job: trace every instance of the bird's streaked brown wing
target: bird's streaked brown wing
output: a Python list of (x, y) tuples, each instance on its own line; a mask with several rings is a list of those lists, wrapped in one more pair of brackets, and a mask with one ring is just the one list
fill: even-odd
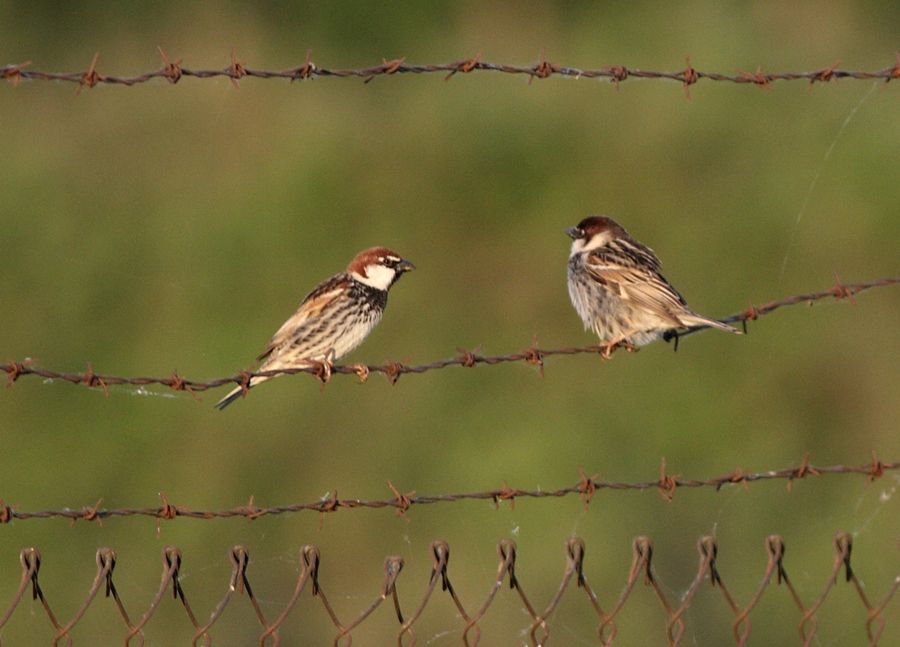
[(634, 240), (621, 238), (613, 241), (603, 247), (592, 252), (586, 260), (585, 266), (592, 278), (605, 289), (616, 296), (637, 306), (655, 313), (665, 320), (670, 320), (675, 325), (680, 325), (678, 314), (686, 310), (686, 303), (683, 297), (661, 274), (661, 263), (652, 250)]
[(349, 284), (349, 279), (346, 274), (342, 273), (332, 277), (318, 286), (304, 298), (296, 312), (289, 318), (284, 323), (273, 336), (263, 353), (258, 356), (257, 360), (264, 360), (276, 349), (288, 342), (303, 325), (316, 318), (339, 298), (344, 294)]

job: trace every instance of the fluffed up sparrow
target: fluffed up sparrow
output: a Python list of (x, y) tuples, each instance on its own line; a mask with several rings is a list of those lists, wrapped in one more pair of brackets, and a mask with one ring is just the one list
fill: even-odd
[(654, 251), (632, 238), (616, 221), (604, 216), (591, 216), (565, 231), (573, 239), (568, 264), (568, 289), (571, 300), (585, 327), (598, 335), (603, 346), (602, 355), (607, 358), (620, 343), (630, 348), (647, 344), (661, 337), (668, 331), (681, 328), (710, 327), (738, 334), (738, 330), (720, 322), (700, 315), (689, 309), (684, 298), (661, 274), (661, 264)]
[[(339, 273), (321, 283), (304, 298), (297, 310), (276, 332), (265, 350), (257, 359), (262, 362), (257, 371), (265, 371), (305, 367), (320, 363), (330, 367), (332, 362), (349, 353), (361, 344), (382, 318), (387, 303), (388, 291), (402, 274), (415, 268), (413, 264), (387, 248), (374, 246), (357, 254), (344, 272)], [(245, 393), (245, 389), (239, 385), (215, 405), (217, 409), (223, 409)], [(272, 378), (265, 376), (253, 376), (248, 383), (250, 388)]]

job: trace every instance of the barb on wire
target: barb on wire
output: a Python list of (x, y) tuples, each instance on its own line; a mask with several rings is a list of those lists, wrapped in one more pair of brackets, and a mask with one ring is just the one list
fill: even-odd
[(484, 491), (431, 495), (421, 495), (411, 492), (404, 494), (389, 480), (388, 487), (393, 496), (383, 499), (339, 498), (336, 493), (313, 502), (263, 507), (257, 505), (252, 496), (248, 504), (220, 510), (198, 510), (192, 507), (173, 504), (164, 494), (160, 494), (161, 504), (155, 507), (102, 508), (99, 503), (76, 508), (36, 511), (25, 511), (0, 499), (0, 524), (35, 519), (63, 518), (73, 521), (99, 521), (120, 517), (153, 517), (159, 522), (179, 518), (199, 519), (203, 520), (238, 517), (253, 520), (266, 516), (304, 512), (329, 513), (344, 509), (393, 509), (401, 516), (408, 514), (411, 508), (424, 505), (465, 501), (490, 501), (497, 505), (507, 500), (512, 507), (519, 498), (555, 499), (577, 494), (586, 506), (600, 491), (632, 491), (657, 490), (665, 501), (671, 501), (678, 490), (708, 488), (718, 490), (728, 485), (748, 486), (758, 482), (779, 480), (786, 481), (789, 492), (797, 480), (809, 477), (843, 474), (863, 475), (870, 482), (880, 477), (887, 471), (900, 470), (900, 461), (884, 462), (873, 451), (870, 463), (853, 466), (843, 465), (813, 466), (807, 453), (795, 467), (749, 472), (739, 469), (713, 478), (696, 479), (669, 475), (663, 457), (659, 476), (650, 480), (638, 481), (614, 481), (601, 479), (596, 475), (588, 478), (582, 469), (578, 483), (554, 490), (539, 489), (533, 490), (511, 488), (504, 483), (501, 488)]
[[(250, 583), (250, 554), (246, 546), (236, 545), (229, 552), (231, 571), (224, 584), (225, 591), (203, 625), (199, 623), (179, 579), (183, 561), (182, 551), (171, 545), (162, 550), (162, 575), (159, 587), (138, 622), (133, 624), (113, 583), (116, 554), (111, 548), (100, 548), (96, 554), (96, 573), (87, 595), (71, 619), (63, 625), (55, 617), (39, 584), (41, 553), (34, 547), (21, 551), (21, 583), (0, 619), (0, 632), (6, 627), (18, 608), (26, 605), (24, 594), (30, 585), (35, 600), (40, 599), (47, 620), (55, 631), (53, 642), (72, 642), (71, 634), (98, 596), (101, 586), (105, 586), (106, 597), (112, 597), (126, 628), (125, 644), (144, 643), (144, 631), (170, 589), (193, 627), (192, 645), (212, 643), (215, 636), (226, 631), (219, 624), (233, 598), (247, 598), (261, 628), (258, 645), (281, 644), (281, 631), (305, 631), (309, 621), (285, 624), (288, 617), (301, 615), (296, 603), (306, 589), (317, 600), (336, 630), (334, 645), (350, 644), (353, 634), (390, 597), (399, 626), (395, 640), (400, 647), (412, 647), (418, 640), (413, 627), (431, 601), (439, 578), (460, 615), (444, 622), (458, 624), (465, 646), (479, 645), (482, 636), (481, 621), (488, 614), (505, 581), (516, 592), (530, 624), (516, 632), (519, 637), (527, 633), (531, 645), (544, 645), (554, 634), (554, 614), (573, 584), (584, 591), (597, 620), (596, 636), (601, 645), (612, 646), (618, 631), (616, 622), (622, 609), (632, 601), (637, 581), (643, 577), (646, 586), (652, 587), (666, 620), (659, 627), (670, 647), (680, 645), (688, 623), (700, 617), (686, 615), (698, 594), (717, 588), (733, 615), (732, 634), (735, 645), (745, 646), (751, 635), (750, 614), (762, 618), (767, 612), (756, 610), (763, 595), (772, 587), (773, 574), (777, 586), (784, 585), (800, 617), (797, 626), (803, 646), (811, 645), (816, 638), (818, 616), (843, 571), (845, 581), (853, 585), (865, 618), (856, 631), (865, 630), (865, 644), (877, 646), (889, 618), (886, 610), (900, 587), (900, 573), (877, 602), (872, 602), (851, 566), (852, 535), (841, 531), (833, 537), (834, 559), (819, 594), (811, 604), (805, 603), (789, 579), (784, 565), (785, 541), (779, 534), (765, 537), (766, 564), (755, 594), (742, 606), (729, 591), (717, 563), (719, 547), (715, 536), (701, 536), (696, 543), (699, 558), (695, 575), (683, 594), (673, 601), (655, 578), (653, 567), (653, 543), (648, 537), (635, 537), (632, 546), (632, 562), (623, 587), (609, 611), (605, 611), (585, 574), (586, 543), (577, 536), (565, 542), (565, 567), (558, 588), (540, 613), (526, 595), (517, 570), (517, 543), (507, 538), (497, 543), (498, 567), (483, 603), (471, 616), (449, 581), (449, 545), (442, 539), (431, 543), (432, 574), (413, 614), (404, 620), (397, 584), (404, 565), (404, 557), (388, 556), (383, 563), (384, 580), (372, 604), (349, 621), (342, 621), (323, 593), (321, 568), (322, 558), (318, 548), (309, 544), (299, 549), (299, 571), (290, 600), (277, 618), (268, 621)], [(311, 640), (312, 636), (292, 635), (290, 641)], [(609, 584), (598, 591), (608, 598)]]
[(175, 84), (187, 76), (199, 79), (229, 78), (235, 86), (245, 77), (297, 81), (320, 78), (360, 78), (367, 84), (377, 77), (405, 74), (441, 74), (446, 81), (458, 74), (466, 74), (477, 71), (526, 76), (530, 84), (535, 79), (546, 79), (552, 76), (608, 80), (616, 86), (630, 78), (665, 80), (681, 83), (689, 99), (688, 88), (702, 80), (754, 85), (766, 88), (777, 81), (805, 81), (813, 83), (845, 79), (889, 81), (900, 78), (900, 53), (896, 63), (879, 70), (868, 71), (838, 68), (838, 63), (816, 70), (804, 72), (765, 72), (759, 67), (755, 72), (739, 71), (733, 74), (695, 70), (687, 58), (685, 69), (670, 71), (656, 71), (618, 65), (609, 65), (596, 68), (578, 68), (548, 61), (543, 51), (537, 65), (525, 66), (483, 61), (480, 53), (468, 59), (442, 64), (411, 64), (403, 57), (382, 60), (380, 65), (358, 68), (329, 68), (313, 63), (309, 51), (302, 66), (278, 70), (252, 69), (238, 59), (236, 52), (232, 50), (229, 64), (222, 68), (198, 69), (183, 67), (181, 59), (171, 60), (162, 49), (158, 49), (163, 64), (159, 69), (131, 76), (117, 76), (100, 73), (97, 68), (98, 58), (96, 53), (87, 70), (79, 72), (50, 72), (31, 69), (29, 62), (0, 67), (0, 76), (16, 84), (24, 80), (59, 81), (76, 83), (80, 88), (92, 88), (99, 84), (133, 86), (159, 79)]
[[(188, 380), (174, 371), (170, 377), (129, 377), (95, 373), (90, 363), (84, 372), (64, 372), (37, 367), (31, 360), (0, 363), (0, 370), (7, 374), (7, 387), (24, 377), (33, 376), (101, 389), (108, 394), (109, 386), (120, 385), (144, 386), (151, 385), (165, 386), (173, 390), (187, 392), (196, 398), (197, 393), (227, 385), (246, 386), (253, 376), (273, 376), (306, 373), (321, 379), (322, 366), (310, 366), (253, 372), (242, 371), (235, 375), (204, 381)], [(370, 373), (382, 373), (393, 385), (402, 375), (423, 373), (455, 366), (471, 368), (479, 364), (492, 365), (516, 362), (523, 362), (538, 366), (543, 377), (544, 361), (547, 357), (586, 354), (599, 354), (605, 348), (598, 345), (552, 349), (536, 348), (534, 344), (522, 352), (496, 356), (484, 355), (462, 350), (459, 356), (420, 365), (407, 365), (396, 361), (378, 365), (337, 365), (330, 368), (330, 374), (353, 375), (365, 383)], [(809, 304), (826, 299), (848, 299), (855, 302), (853, 296), (867, 290), (900, 284), (900, 277), (888, 277), (860, 283), (842, 284), (839, 280), (830, 288), (817, 292), (796, 295), (749, 308), (718, 320), (724, 323), (742, 323), (746, 333), (747, 323), (784, 307), (800, 304)], [(681, 338), (708, 329), (705, 325), (684, 330), (669, 331), (664, 337), (668, 341), (674, 338), (676, 351)]]

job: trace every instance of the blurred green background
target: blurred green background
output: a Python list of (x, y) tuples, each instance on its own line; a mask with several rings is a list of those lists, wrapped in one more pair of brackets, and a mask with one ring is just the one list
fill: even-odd
[[(383, 325), (347, 361), (431, 361), (477, 347), (490, 354), (520, 351), (536, 336), (543, 347), (594, 343), (569, 304), (565, 284), (566, 228), (590, 213), (611, 214), (662, 257), (667, 275), (699, 312), (718, 317), (773, 298), (898, 273), (900, 183), (898, 85), (848, 80), (830, 84), (782, 83), (769, 89), (702, 82), (686, 97), (678, 83), (628, 80), (617, 89), (608, 82), (477, 73), (442, 82), (439, 76), (316, 81), (198, 80), (77, 91), (73, 83), (27, 82), (0, 86), (0, 181), (2, 356), (56, 369), (136, 375), (224, 376), (247, 366), (305, 293), (367, 245), (388, 245), (420, 267), (395, 287)], [(663, 456), (672, 474), (697, 478), (794, 466), (808, 450), (815, 464), (865, 463), (873, 449), (886, 461), (900, 457), (898, 380), (900, 291), (888, 287), (845, 302), (782, 310), (753, 324), (747, 338), (709, 332), (684, 340), (678, 353), (661, 343), (604, 363), (594, 356), (549, 359), (544, 379), (527, 364), (442, 371), (361, 385), (341, 376), (323, 389), (309, 376), (281, 377), (220, 414), (211, 407), (225, 388), (196, 400), (159, 389), (111, 388), (109, 393), (29, 378), (0, 391), (0, 498), (21, 510), (158, 505), (158, 493), (193, 510), (306, 502), (337, 492), (342, 497), (389, 498), (388, 478), (403, 492), (429, 494), (511, 487), (552, 489), (577, 482), (579, 467), (613, 481), (654, 479)], [(205, 618), (227, 588), (229, 547), (246, 543), (251, 555), (250, 579), (268, 617), (278, 615), (294, 587), (300, 545), (315, 542), (323, 553), (320, 582), (345, 623), (364, 610), (379, 592), (383, 556), (401, 553), (407, 562), (398, 584), (406, 614), (412, 612), (428, 581), (431, 540), (450, 541), (452, 581), (470, 613), (480, 606), (495, 577), (497, 539), (519, 542), (519, 580), (537, 608), (549, 602), (564, 571), (564, 541), (576, 534), (587, 541), (586, 575), (608, 610), (624, 585), (635, 534), (654, 539), (656, 573), (674, 603), (696, 573), (695, 538), (709, 532), (720, 539), (720, 572), (740, 604), (747, 603), (763, 575), (767, 534), (786, 536), (786, 569), (808, 605), (828, 581), (835, 531), (855, 533), (854, 561), (872, 599), (881, 599), (898, 570), (898, 478), (892, 473), (872, 485), (853, 475), (807, 479), (788, 492), (783, 482), (678, 493), (668, 504), (655, 492), (600, 492), (586, 511), (578, 498), (518, 501), (514, 508), (474, 502), (415, 507), (402, 519), (385, 509), (214, 521), (115, 519), (104, 522), (22, 521), (0, 527), (0, 613), (19, 584), (18, 550), (34, 544), (43, 552), (42, 587), (60, 620), (72, 617), (95, 574), (93, 554), (102, 545), (119, 551), (115, 582), (131, 616), (140, 617), (158, 587), (161, 548), (175, 544), (184, 550), (183, 586), (199, 618)], [(405, 55), (410, 63), (445, 63), (481, 53), (482, 60), (534, 65), (543, 47), (550, 61), (584, 68), (620, 64), (648, 69), (681, 70), (687, 56), (702, 71), (803, 71), (832, 65), (871, 70), (891, 66), (898, 44), (893, 2), (707, 3), (600, 5), (585, 3), (283, 4), (253, 7), (237, 3), (148, 5), (2, 3), (0, 7), (0, 60), (55, 71), (85, 70), (97, 51), (101, 73), (128, 75), (159, 68), (158, 45), (189, 68), (225, 68), (233, 46), (248, 67), (282, 69), (301, 65), (308, 47), (322, 67), (363, 67)], [(865, 609), (842, 581), (820, 614), (820, 645), (861, 644)], [(686, 644), (729, 644), (732, 613), (707, 582), (687, 614)], [(665, 615), (642, 584), (620, 616), (620, 645), (665, 644)], [(753, 645), (790, 644), (800, 618), (785, 589), (771, 589), (753, 616)], [(513, 593), (504, 589), (482, 624), (485, 645), (524, 644), (529, 621)], [(551, 624), (552, 645), (594, 644), (595, 617), (582, 593), (571, 590)], [(281, 631), (288, 644), (329, 644), (335, 630), (308, 591)], [(437, 594), (416, 627), (421, 645), (457, 645), (463, 625), (445, 594)], [(98, 599), (73, 634), (79, 644), (118, 644), (124, 631), (111, 603)], [(41, 609), (27, 599), (2, 632), (3, 645), (44, 644), (53, 635)], [(235, 599), (211, 634), (216, 645), (252, 644), (260, 632), (247, 601)], [(183, 644), (192, 632), (182, 610), (168, 597), (146, 629), (147, 645)], [(396, 620), (385, 606), (354, 633), (354, 646), (394, 642)], [(883, 644), (900, 644), (900, 613), (894, 600)]]

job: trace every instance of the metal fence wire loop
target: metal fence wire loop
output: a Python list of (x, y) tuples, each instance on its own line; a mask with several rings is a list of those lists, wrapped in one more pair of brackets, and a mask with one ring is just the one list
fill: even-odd
[[(797, 634), (803, 645), (816, 643), (818, 619), (835, 586), (851, 585), (865, 614), (858, 631), (865, 630), (865, 645), (877, 646), (889, 619), (888, 612), (900, 586), (900, 571), (881, 598), (873, 602), (850, 563), (854, 544), (851, 534), (839, 532), (830, 540), (835, 554), (817, 598), (805, 604), (791, 583), (784, 568), (785, 542), (779, 534), (765, 537), (765, 569), (754, 594), (742, 605), (731, 595), (717, 566), (720, 547), (714, 536), (701, 536), (696, 543), (696, 572), (675, 603), (653, 575), (653, 544), (649, 537), (637, 536), (632, 543), (632, 561), (623, 586), (608, 613), (602, 608), (585, 571), (586, 542), (579, 537), (570, 537), (563, 546), (564, 568), (557, 587), (540, 613), (525, 594), (518, 571), (521, 567), (517, 544), (507, 537), (497, 542), (497, 570), (487, 596), (475, 614), (468, 614), (449, 580), (449, 544), (443, 540), (432, 541), (427, 557), (432, 568), (423, 592), (400, 594), (399, 579), (405, 565), (404, 556), (386, 556), (382, 568), (382, 580), (373, 602), (349, 622), (341, 622), (318, 583), (321, 561), (318, 547), (306, 544), (299, 551), (299, 571), (290, 599), (277, 617), (270, 621), (263, 614), (250, 582), (251, 556), (246, 546), (236, 545), (228, 551), (229, 574), (223, 580), (225, 591), (203, 624), (198, 622), (179, 579), (184, 557), (176, 546), (163, 548), (161, 584), (137, 624), (131, 622), (112, 580), (118, 557), (112, 548), (100, 548), (94, 556), (96, 571), (86, 596), (68, 623), (59, 623), (37, 581), (42, 559), (37, 548), (26, 548), (18, 555), (22, 571), (19, 587), (0, 619), (0, 632), (23, 603), (25, 590), (31, 585), (33, 601), (38, 602), (54, 631), (53, 644), (73, 644), (71, 635), (103, 588), (113, 600), (126, 627), (125, 644), (144, 644), (143, 631), (171, 586), (175, 601), (193, 626), (192, 645), (215, 643), (217, 628), (232, 599), (247, 599), (255, 611), (260, 627), (259, 646), (282, 644), (280, 632), (289, 618), (301, 615), (295, 603), (311, 581), (313, 598), (326, 613), (337, 631), (332, 644), (352, 645), (353, 637), (388, 598), (399, 626), (395, 641), (399, 647), (411, 647), (419, 642), (413, 626), (440, 596), (434, 597), (438, 581), (454, 602), (458, 617), (454, 620), (464, 645), (479, 645), (483, 633), (479, 624), (488, 613), (505, 583), (515, 591), (522, 609), (529, 618), (521, 633), (533, 647), (554, 642), (554, 617), (570, 590), (568, 604), (586, 604), (574, 591), (583, 590), (597, 619), (596, 638), (600, 645), (613, 645), (618, 632), (616, 618), (633, 597), (642, 597), (636, 584), (640, 580), (653, 591), (666, 620), (658, 627), (670, 647), (683, 645), (690, 618), (688, 611), (705, 581), (711, 584), (706, 590), (718, 591), (735, 618), (731, 626), (734, 645), (746, 646), (752, 631), (750, 616), (772, 583), (786, 587), (799, 616)], [(402, 612), (401, 598), (417, 600), (409, 617)], [(302, 631), (306, 623), (291, 622), (291, 631)], [(600, 593), (610, 595), (608, 585)]]

